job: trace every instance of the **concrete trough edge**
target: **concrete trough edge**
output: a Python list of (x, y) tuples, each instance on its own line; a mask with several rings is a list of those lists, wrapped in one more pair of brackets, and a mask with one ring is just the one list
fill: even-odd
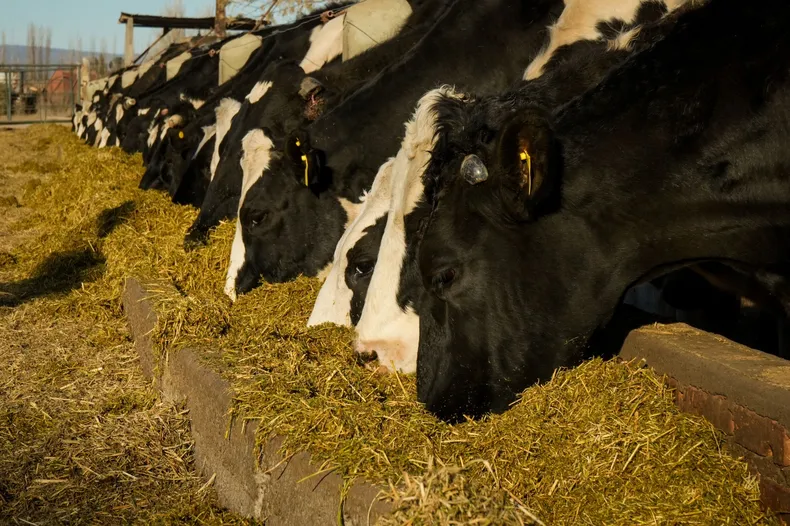
[(664, 377), (667, 384), (674, 389), (675, 403), (681, 411), (702, 416), (724, 433), (729, 450), (746, 461), (752, 473), (758, 475), (763, 506), (776, 512), (786, 524), (790, 524), (790, 412), (790, 362), (736, 343), (717, 335), (698, 330), (682, 323), (677, 324), (648, 326), (629, 332), (619, 355), (624, 360), (640, 359)]
[[(266, 521), (266, 525), (322, 525), (338, 523), (341, 506), (342, 478), (334, 472), (320, 472), (320, 464), (312, 463), (309, 452), (302, 452), (285, 459), (279, 452), (281, 438), (273, 437), (258, 451), (255, 446), (256, 419), (243, 422), (234, 419), (228, 427), (228, 416), (232, 408), (233, 392), (228, 382), (200, 361), (195, 352), (189, 348), (170, 353), (157, 372), (152, 334), (157, 322), (156, 312), (144, 285), (134, 278), (127, 278), (124, 288), (122, 302), (144, 375), (154, 382), (165, 400), (185, 403), (190, 418), (197, 466), (202, 476), (212, 482), (221, 505), (243, 516)], [(356, 482), (350, 487), (342, 504), (343, 523), (348, 526), (373, 524), (380, 517), (393, 511), (390, 504), (378, 498), (383, 489), (366, 483)]]

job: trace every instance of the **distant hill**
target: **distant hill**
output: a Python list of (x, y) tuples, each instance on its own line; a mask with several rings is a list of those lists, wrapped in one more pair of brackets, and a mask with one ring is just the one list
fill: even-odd
[[(98, 56), (100, 53), (89, 52), (85, 51), (80, 53), (73, 50), (58, 48), (51, 48), (50, 62), (57, 64), (67, 63), (75, 59), (78, 64), (82, 57), (87, 57)], [(27, 46), (15, 45), (6, 45), (6, 62), (10, 64), (20, 64), (27, 63)], [(116, 57), (120, 57), (122, 55), (115, 55), (109, 53), (104, 57), (107, 62)]]

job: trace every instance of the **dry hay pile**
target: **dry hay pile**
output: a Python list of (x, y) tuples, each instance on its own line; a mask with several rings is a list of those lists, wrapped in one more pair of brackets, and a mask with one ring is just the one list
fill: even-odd
[(35, 126), (24, 131), (0, 131), (0, 374), (0, 524), (250, 524), (219, 508), (212, 491), (195, 474), (188, 417), (180, 410), (157, 401), (156, 393), (141, 375), (137, 357), (109, 281), (102, 280), (106, 269), (102, 240), (120, 214), (101, 212), (136, 194), (131, 189), (139, 168), (139, 160), (115, 153), (87, 151), (61, 128)]
[(700, 418), (679, 414), (662, 382), (648, 370), (627, 364), (596, 360), (570, 371), (559, 371), (550, 383), (528, 389), (510, 412), (453, 427), (436, 421), (416, 403), (414, 378), (400, 375), (385, 376), (357, 365), (350, 346), (352, 332), (335, 326), (304, 327), (320, 284), (304, 277), (287, 284), (261, 286), (232, 305), (222, 293), (224, 273), (233, 233), (233, 224), (220, 225), (207, 248), (185, 254), (180, 245), (196, 211), (172, 205), (164, 195), (134, 189), (141, 172), (138, 159), (115, 151), (96, 151), (79, 144), (64, 130), (46, 129), (28, 133), (47, 134), (65, 149), (63, 168), (46, 184), (25, 193), (25, 203), (53, 220), (50, 229), (31, 247), (14, 254), (17, 279), (36, 279), (36, 266), (53, 253), (87, 253), (100, 260), (101, 271), (51, 304), (51, 315), (114, 325), (120, 317), (119, 298), (124, 277), (131, 274), (155, 285), (160, 313), (157, 340), (163, 353), (185, 346), (201, 350), (203, 358), (230, 379), (236, 390), (236, 416), (260, 419), (259, 441), (274, 432), (285, 437), (286, 453), (309, 449), (315, 457), (350, 480), (361, 477), (390, 489), (384, 492), (397, 503), (396, 514), (383, 522), (419, 524), (678, 524), (774, 524), (759, 510), (757, 484), (744, 465), (722, 449), (720, 434)]

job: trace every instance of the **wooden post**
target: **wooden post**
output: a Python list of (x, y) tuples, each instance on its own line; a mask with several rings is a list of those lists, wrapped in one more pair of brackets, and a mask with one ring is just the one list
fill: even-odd
[(215, 19), (215, 34), (220, 38), (226, 38), (226, 14), (225, 9), (227, 0), (216, 0)]
[(132, 17), (128, 17), (126, 21), (125, 48), (125, 52), (124, 61), (126, 66), (132, 65), (134, 58), (133, 34), (134, 26), (134, 22)]

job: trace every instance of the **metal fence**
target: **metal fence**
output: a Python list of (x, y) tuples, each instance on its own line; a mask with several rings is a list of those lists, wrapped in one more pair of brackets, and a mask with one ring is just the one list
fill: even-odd
[(46, 65), (0, 65), (0, 124), (19, 124), (65, 122), (70, 121), (75, 103), (79, 101), (80, 79), (80, 66), (72, 64), (62, 65), (50, 64)]

